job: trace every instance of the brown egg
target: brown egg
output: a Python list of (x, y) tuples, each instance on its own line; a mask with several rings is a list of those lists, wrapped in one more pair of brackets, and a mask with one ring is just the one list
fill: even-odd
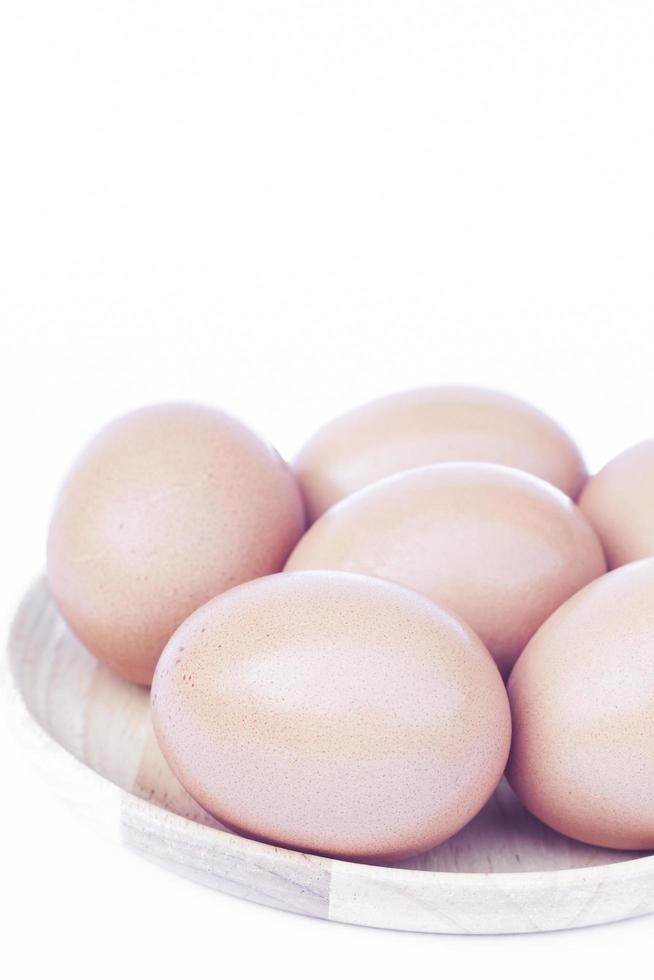
[(604, 547), (610, 568), (616, 567), (638, 559), (654, 556), (654, 438), (630, 448), (609, 462), (602, 470), (588, 481), (579, 502), (580, 506), (593, 525)]
[(571, 499), (547, 483), (518, 470), (482, 463), (437, 464), (402, 473), (367, 487), (331, 508), (307, 531), (290, 556), (285, 570), (332, 568), (377, 576), (412, 588), (449, 608), (466, 621), (480, 636), (506, 675), (532, 634), (559, 604), (589, 581), (606, 571), (602, 549), (591, 527)]
[(338, 573), (305, 573), (267, 577), (232, 590), (197, 610), (173, 635), (158, 664), (152, 687), (153, 721), (162, 752), (186, 790), (217, 819), (251, 836), (304, 850), (356, 858), (395, 858), (420, 852), (449, 837), (479, 811), (502, 776), (510, 741), (510, 717), (504, 685), (488, 651), (466, 626), (418, 594), (375, 579)]
[(569, 437), (554, 421), (534, 407), (516, 398), (496, 391), (465, 387), (435, 387), (400, 393), (365, 404), (334, 420), (318, 432), (301, 451), (295, 463), (311, 523), (334, 503), (366, 485), (401, 471), (433, 463), (456, 461), (477, 461), (503, 464), (525, 470), (550, 482), (575, 499), (587, 478), (586, 468), (579, 451)]
[(149, 684), (158, 658), (167, 640), (188, 614), (211, 597), (239, 583), (279, 570), (304, 527), (302, 502), (293, 474), (275, 451), (240, 422), (219, 411), (195, 405), (178, 404), (147, 407), (119, 419), (100, 432), (81, 455), (65, 483), (52, 518), (48, 543), (48, 576), (54, 596), (69, 625), (89, 650), (124, 676), (140, 683)]
[(595, 581), (561, 606), (535, 635), (514, 668), (508, 686), (513, 713), (514, 738), (508, 774), (513, 789), (536, 816), (559, 832), (597, 846), (632, 849), (654, 848), (654, 559), (623, 567)]

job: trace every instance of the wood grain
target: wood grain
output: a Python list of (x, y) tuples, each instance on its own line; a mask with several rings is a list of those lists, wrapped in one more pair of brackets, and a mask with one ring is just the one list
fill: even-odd
[(148, 692), (117, 677), (88, 654), (62, 622), (43, 579), (29, 591), (14, 620), (4, 671), (9, 703), (17, 734), (55, 785), (104, 832), (183, 875), (233, 895), (288, 910), (353, 923), (417, 931), (502, 933), (567, 928), (634, 916), (654, 910), (654, 860), (653, 856), (591, 848), (551, 831), (526, 812), (504, 782), (479, 816), (448, 842), (419, 857), (387, 867), (337, 861), (258, 843), (228, 831), (194, 802), (171, 773), (156, 743), (150, 721)]

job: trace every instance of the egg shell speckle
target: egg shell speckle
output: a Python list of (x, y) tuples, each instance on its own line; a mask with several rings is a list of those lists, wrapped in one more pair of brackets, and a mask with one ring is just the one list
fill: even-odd
[(322, 516), (301, 539), (286, 563), (286, 571), (309, 569), (338, 569), (376, 576), (410, 587), (452, 610), (478, 633), (506, 675), (532, 634), (558, 605), (574, 592), (607, 570), (601, 547), (593, 529), (570, 498), (546, 482), (515, 469), (482, 463), (452, 463), (421, 467), (378, 482), (341, 501)]
[(654, 849), (654, 559), (623, 566), (592, 583), (560, 607), (534, 637), (515, 666), (508, 684), (514, 722), (513, 748), (507, 773), (512, 786), (526, 807), (545, 823), (569, 836), (597, 846), (631, 849)]
[(402, 392), (367, 403), (333, 420), (315, 434), (298, 455), (295, 464), (311, 523), (339, 500), (367, 485), (404, 470), (439, 462), (476, 461), (502, 464), (522, 469), (550, 482), (575, 499), (587, 478), (586, 467), (578, 448), (560, 426), (537, 408), (515, 397), (488, 389), (459, 386), (441, 386)]
[(239, 421), (221, 412), (198, 405), (174, 404), (147, 407), (122, 417), (103, 429), (82, 453), (62, 489), (51, 523), (48, 541), (48, 576), (53, 595), (71, 628), (90, 651), (128, 679), (147, 684), (166, 641), (189, 613), (213, 596), (241, 582), (279, 570), (304, 528), (303, 504), (294, 476), (275, 450)]
[(419, 595), (379, 580), (344, 573), (279, 574), (234, 589), (196, 611), (172, 637), (158, 665), (152, 688), (153, 723), (164, 755), (187, 791), (219, 820), (257, 838), (318, 853), (373, 859), (407, 856), (429, 848), (450, 836), (479, 811), (502, 776), (510, 741), (509, 705), (500, 675), (483, 644), (466, 626)]

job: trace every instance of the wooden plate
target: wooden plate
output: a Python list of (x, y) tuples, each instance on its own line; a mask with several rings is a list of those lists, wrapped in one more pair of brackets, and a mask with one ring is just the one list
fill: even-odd
[(424, 855), (389, 867), (345, 862), (266, 845), (231, 833), (198, 807), (172, 775), (158, 749), (150, 724), (148, 691), (125, 682), (94, 660), (64, 626), (44, 582), (40, 580), (24, 598), (11, 631), (6, 674), (10, 706), (21, 738), (60, 791), (111, 836), (177, 872), (218, 890), (282, 909), (350, 923), (406, 930), (452, 933), (504, 933), (561, 929), (600, 923), (640, 915), (654, 910), (654, 856), (592, 848), (554, 833), (526, 812), (505, 783), (474, 821), (446, 843)]

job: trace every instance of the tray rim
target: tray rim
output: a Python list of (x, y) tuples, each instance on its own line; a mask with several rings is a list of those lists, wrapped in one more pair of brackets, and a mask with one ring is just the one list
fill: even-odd
[[(651, 908), (636, 909), (621, 919), (654, 912), (654, 854), (586, 867), (523, 871), (434, 871), (426, 869), (397, 868), (333, 858), (270, 844), (199, 823), (140, 797), (115, 783), (78, 758), (44, 728), (28, 707), (11, 663), (11, 656), (21, 630), (25, 613), (43, 585), (44, 576), (38, 576), (25, 592), (17, 607), (8, 630), (0, 663), (0, 688), (10, 728), (45, 776), (56, 776), (57, 771), (66, 770), (82, 789), (82, 782), (92, 789), (93, 795), (108, 801), (113, 797), (116, 808), (111, 824), (102, 814), (98, 820), (90, 819), (104, 836), (128, 845), (124, 831), (125, 816), (142, 823), (166, 828), (180, 837), (191, 838), (199, 845), (241, 858), (258, 857), (306, 870), (308, 861), (317, 870), (331, 875), (341, 873), (348, 879), (370, 879), (423, 891), (425, 887), (436, 882), (455, 886), (461, 892), (483, 890), (492, 882), (501, 883), (502, 891), (539, 892), (549, 885), (558, 888), (601, 886), (605, 884), (627, 884), (643, 878), (651, 878), (652, 888)], [(615, 921), (616, 917), (550, 927), (557, 929)], [(529, 929), (491, 930), (495, 932), (543, 931), (536, 925)], [(357, 924), (357, 919), (328, 915), (322, 917)], [(474, 933), (479, 930), (448, 930), (440, 928), (418, 930), (438, 932), (459, 931)], [(407, 926), (385, 924), (381, 927), (407, 930)], [(294, 911), (289, 906), (270, 901), (274, 907)], [(378, 924), (362, 921), (358, 924), (373, 925)]]

